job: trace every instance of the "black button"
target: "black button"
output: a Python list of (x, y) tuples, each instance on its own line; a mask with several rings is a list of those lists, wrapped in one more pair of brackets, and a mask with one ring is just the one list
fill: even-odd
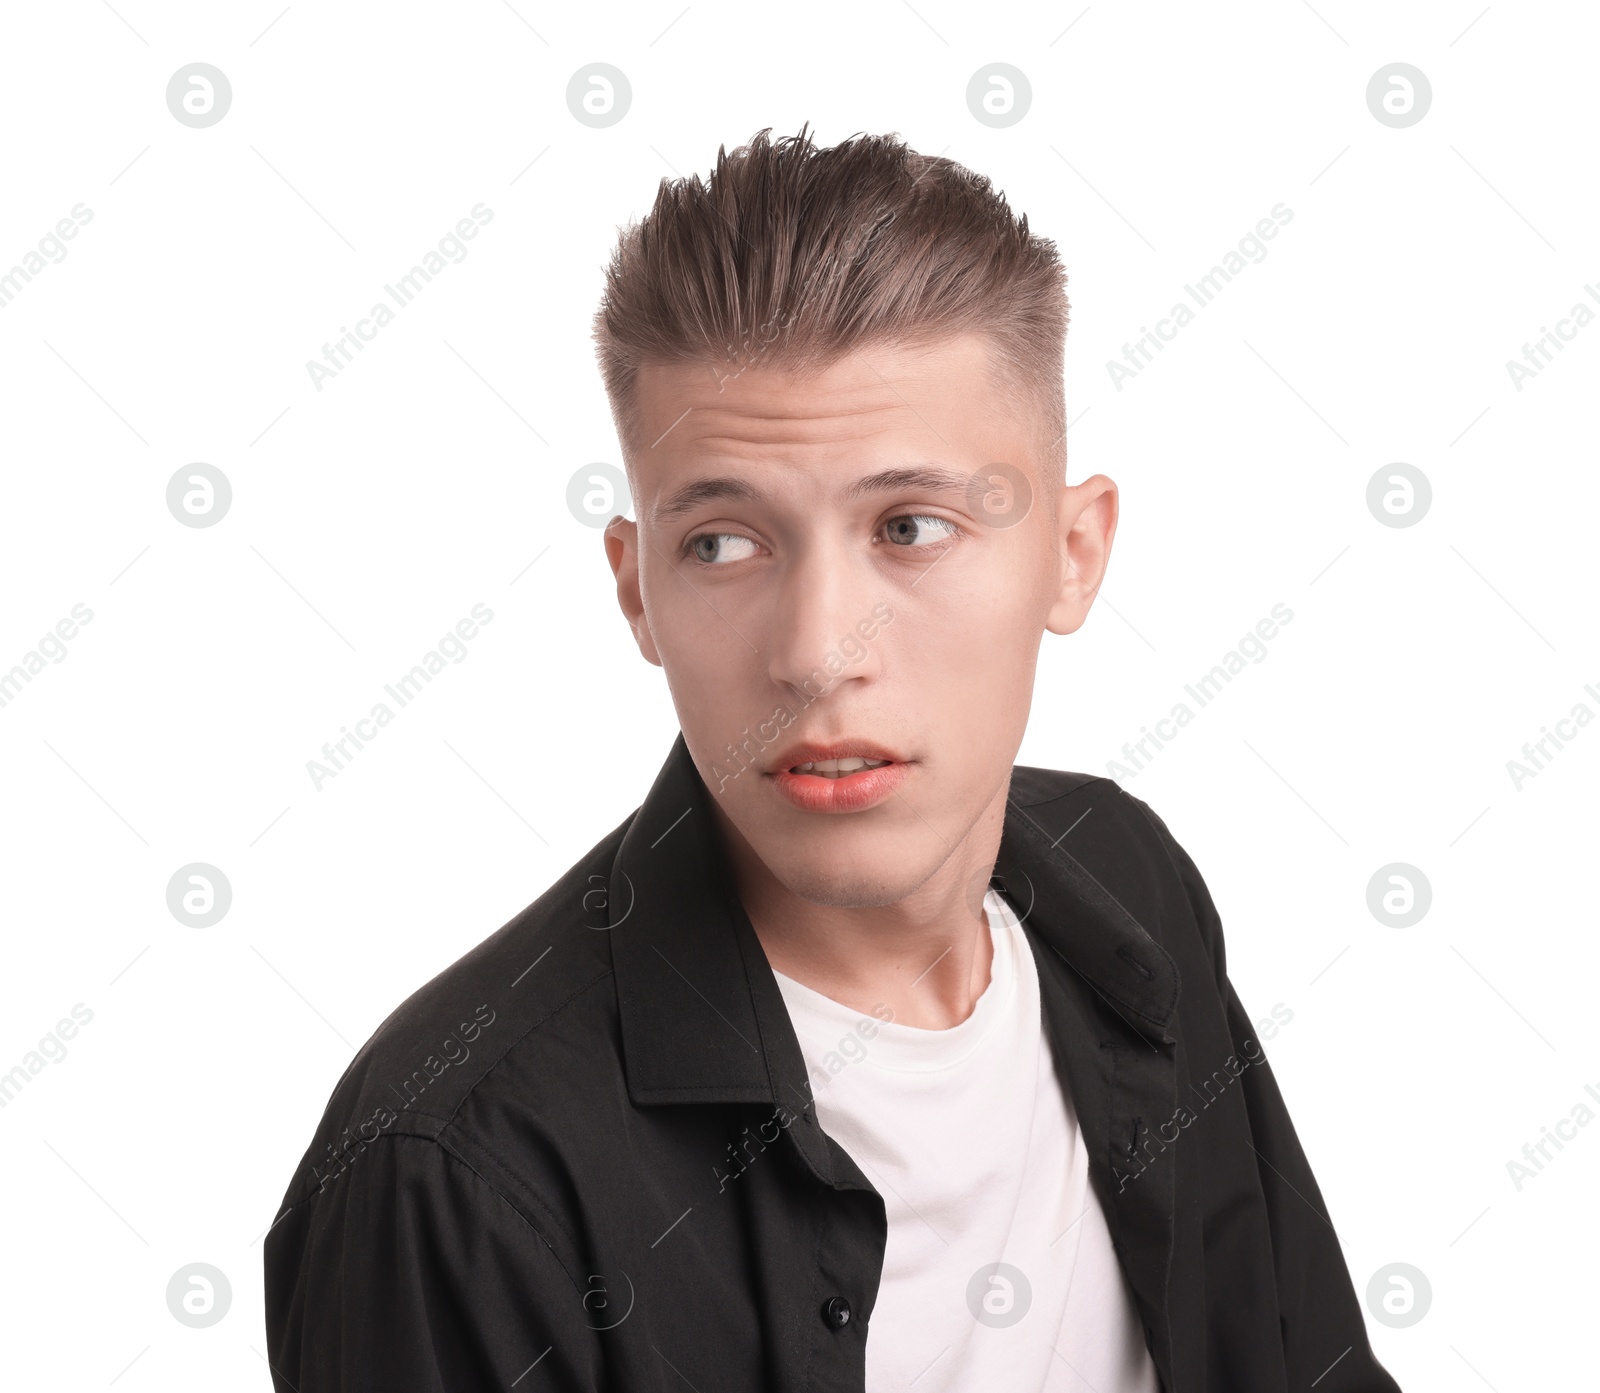
[(841, 1328), (848, 1324), (851, 1317), (851, 1309), (848, 1301), (841, 1297), (835, 1295), (822, 1306), (822, 1318), (826, 1324), (835, 1329)]

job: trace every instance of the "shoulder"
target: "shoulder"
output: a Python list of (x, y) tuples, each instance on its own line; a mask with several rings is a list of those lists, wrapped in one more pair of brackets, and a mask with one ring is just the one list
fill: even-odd
[(1223, 950), (1220, 923), (1200, 871), (1158, 813), (1148, 804), (1107, 776), (1018, 765), (1013, 770), (1008, 813), (1042, 833), (1055, 852), (1069, 856), (1169, 950), (1198, 941), (1212, 969), (1221, 970)]
[(324, 1189), (330, 1176), (342, 1174), (363, 1149), (389, 1136), (423, 1137), (477, 1163), (482, 1145), (470, 1134), (500, 1110), (501, 1094), (525, 1089), (528, 1074), (538, 1074), (539, 1056), (560, 1056), (567, 1075), (574, 1059), (588, 1061), (577, 1087), (593, 1081), (615, 1057), (615, 999), (608, 934), (608, 875), (631, 816), (588, 851), (531, 904), (403, 1001), (361, 1047), (334, 1089), (282, 1203), (285, 1209)]
[(1182, 851), (1166, 824), (1151, 807), (1107, 776), (1018, 765), (1013, 768), (1008, 802), (1018, 815), (1048, 833), (1080, 861), (1088, 858), (1110, 869), (1120, 862), (1149, 869), (1149, 863), (1180, 873)]

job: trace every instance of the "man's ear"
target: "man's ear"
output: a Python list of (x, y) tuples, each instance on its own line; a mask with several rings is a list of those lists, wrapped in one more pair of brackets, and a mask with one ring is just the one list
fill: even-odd
[(618, 603), (628, 622), (644, 659), (657, 666), (662, 666), (644, 611), (638, 571), (638, 537), (637, 524), (619, 515), (608, 523), (603, 534), (607, 558), (616, 578)]
[(1104, 580), (1118, 517), (1118, 492), (1115, 483), (1099, 473), (1074, 486), (1063, 486), (1059, 496), (1054, 542), (1060, 562), (1059, 589), (1046, 619), (1046, 627), (1051, 633), (1066, 634), (1076, 631), (1084, 622), (1094, 597)]

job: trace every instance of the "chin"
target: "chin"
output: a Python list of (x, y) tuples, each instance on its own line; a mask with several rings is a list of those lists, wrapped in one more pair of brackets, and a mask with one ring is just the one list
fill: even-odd
[[(770, 872), (789, 892), (809, 903), (847, 909), (877, 908), (900, 902), (916, 890), (938, 867), (928, 866), (918, 875), (905, 855), (887, 851), (877, 856), (864, 847), (856, 855), (843, 859), (830, 854), (811, 858), (789, 856), (765, 862)], [(893, 873), (885, 873), (888, 867), (894, 867)]]

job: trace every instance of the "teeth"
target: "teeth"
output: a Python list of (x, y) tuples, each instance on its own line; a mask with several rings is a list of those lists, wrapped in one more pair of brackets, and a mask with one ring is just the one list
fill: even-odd
[(865, 769), (882, 767), (891, 761), (870, 759), (863, 757), (851, 756), (836, 759), (808, 762), (795, 767), (795, 771), (824, 777), (839, 778)]

